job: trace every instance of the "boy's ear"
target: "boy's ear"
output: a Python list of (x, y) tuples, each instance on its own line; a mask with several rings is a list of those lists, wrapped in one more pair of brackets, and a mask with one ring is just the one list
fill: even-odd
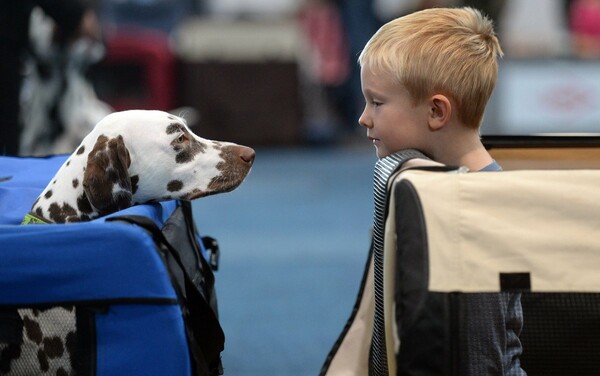
[(428, 118), (429, 122), (429, 126), (432, 131), (436, 131), (442, 129), (445, 125), (449, 123), (452, 113), (452, 106), (450, 100), (444, 95), (440, 94), (436, 94), (431, 97), (429, 101), (430, 108), (429, 109), (429, 116)]

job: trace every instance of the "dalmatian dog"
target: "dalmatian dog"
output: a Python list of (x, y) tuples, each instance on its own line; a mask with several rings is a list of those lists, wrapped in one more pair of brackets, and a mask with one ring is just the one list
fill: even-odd
[[(175, 199), (192, 200), (205, 196), (233, 190), (241, 184), (251, 169), (256, 154), (253, 149), (231, 143), (208, 140), (197, 136), (188, 128), (184, 119), (159, 111), (134, 110), (113, 113), (103, 118), (84, 139), (76, 150), (64, 163), (33, 205), (31, 214), (41, 221), (51, 223), (67, 223), (89, 221), (137, 204)], [(0, 375), (75, 375), (77, 367), (77, 323), (75, 306), (19, 309), (18, 314), (23, 326), (22, 343), (0, 344)]]
[(254, 150), (247, 147), (224, 142), (213, 141), (201, 138), (192, 133), (183, 119), (167, 113), (158, 111), (133, 110), (113, 113), (101, 120), (76, 150), (66, 161), (32, 206), (31, 214), (42, 220), (53, 223), (65, 223), (86, 221), (121, 210), (136, 204), (174, 199), (191, 200), (213, 194), (231, 191), (240, 185), (250, 170), (255, 156)]

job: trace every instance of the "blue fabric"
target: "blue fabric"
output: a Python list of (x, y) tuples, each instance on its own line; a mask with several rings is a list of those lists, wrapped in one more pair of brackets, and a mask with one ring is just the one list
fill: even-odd
[[(105, 223), (106, 216), (90, 222), (64, 225), (38, 225), (20, 226), (21, 221), (35, 200), (52, 178), (68, 156), (63, 155), (43, 158), (0, 157), (0, 259), (0, 285), (3, 289), (0, 304), (12, 304), (109, 299), (143, 299), (148, 298), (175, 299), (175, 295), (151, 237), (142, 229), (124, 223)], [(156, 204), (135, 206), (113, 214), (111, 216), (131, 214), (149, 217), (160, 227), (177, 206), (175, 200)]]
[(116, 305), (111, 307), (106, 314), (96, 314), (97, 356), (97, 376), (134, 375), (154, 375), (158, 376), (171, 375), (192, 375), (191, 366), (181, 314), (178, 306), (144, 305)]
[(175, 299), (176, 297), (161, 259), (150, 236), (144, 230), (131, 225), (116, 223), (91, 223), (59, 225), (0, 226), (0, 284), (2, 292), (0, 296), (0, 304), (21, 304), (51, 302), (90, 301), (108, 299), (137, 299), (144, 298)]
[(31, 208), (35, 200), (40, 194), (67, 158), (69, 156), (63, 155), (41, 158), (0, 157), (0, 224), (12, 224), (16, 225), (20, 224), (24, 216)]

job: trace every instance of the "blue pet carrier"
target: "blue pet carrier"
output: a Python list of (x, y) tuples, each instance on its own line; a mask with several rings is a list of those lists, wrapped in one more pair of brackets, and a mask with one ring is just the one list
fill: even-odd
[[(221, 373), (220, 354), (223, 349), (224, 336), (218, 321), (212, 269), (206, 258), (215, 259), (219, 247), (205, 247), (203, 243), (217, 244), (213, 239), (199, 237), (193, 222), (190, 203), (173, 201), (156, 204), (136, 206), (94, 221), (74, 224), (20, 225), (24, 215), (67, 156), (55, 156), (46, 158), (0, 157), (0, 374), (41, 374), (40, 369), (49, 366), (42, 361), (24, 366), (22, 356), (16, 351), (28, 326), (19, 319), (18, 310), (29, 309), (36, 313), (52, 307), (66, 307), (76, 313), (76, 335), (64, 341), (60, 349), (70, 352), (71, 374), (84, 375), (213, 375)], [(46, 357), (52, 357), (47, 344), (61, 339), (39, 337), (41, 351), (48, 350)]]

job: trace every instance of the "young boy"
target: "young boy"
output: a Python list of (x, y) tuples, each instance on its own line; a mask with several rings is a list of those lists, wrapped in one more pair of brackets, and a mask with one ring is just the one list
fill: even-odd
[(383, 26), (367, 44), (359, 58), (363, 91), (367, 104), (358, 122), (367, 129), (367, 135), (373, 142), (380, 158), (401, 150), (411, 148), (420, 150), (436, 161), (445, 164), (466, 166), (473, 171), (487, 168), (494, 162), (480, 141), (479, 130), (486, 104), (495, 85), (497, 74), (497, 56), (501, 56), (502, 52), (490, 21), (472, 8), (457, 9), (429, 9), (396, 19)]
[[(502, 53), (491, 21), (472, 8), (448, 9), (437, 8), (424, 10), (393, 20), (382, 27), (366, 45), (359, 58), (363, 94), (367, 103), (358, 123), (367, 129), (367, 137), (373, 142), (379, 158), (383, 159), (406, 149), (417, 149), (435, 161), (446, 165), (465, 166), (471, 171), (497, 171), (501, 169), (481, 144), (479, 132), (485, 107), (495, 85), (498, 70), (497, 59)], [(466, 344), (461, 344), (461, 374), (474, 375), (524, 375), (519, 359), (522, 349), (518, 336), (522, 326), (522, 313), (519, 294), (475, 294), (466, 296), (461, 305), (463, 315), (461, 338), (465, 338)], [(371, 360), (369, 374), (387, 375), (385, 354), (378, 353), (377, 347), (371, 347)], [(424, 164), (423, 160), (413, 160), (402, 166)], [(383, 365), (373, 366), (373, 359), (381, 356)], [(374, 343), (378, 337), (376, 326), (373, 333)], [(377, 253), (375, 253), (375, 271), (377, 268)], [(378, 304), (376, 291), (375, 306)]]

